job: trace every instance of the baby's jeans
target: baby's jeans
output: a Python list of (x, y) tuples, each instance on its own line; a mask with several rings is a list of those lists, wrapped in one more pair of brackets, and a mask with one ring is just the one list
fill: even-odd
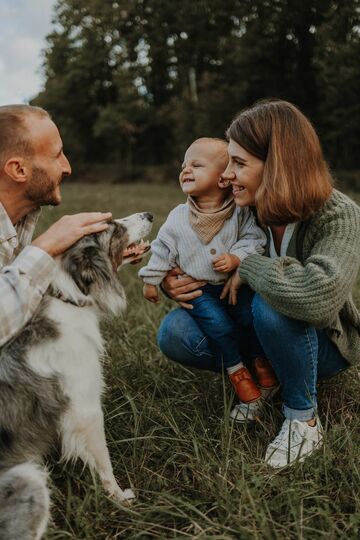
[[(264, 354), (254, 334), (250, 319), (247, 315), (246, 311), (252, 296), (251, 290), (247, 287), (240, 288), (238, 300), (236, 306), (229, 305), (227, 300), (220, 300), (220, 295), (224, 286), (223, 284), (215, 285), (211, 284), (207, 284), (201, 288), (203, 293), (202, 295), (190, 301), (194, 309), (187, 311), (208, 339), (211, 347), (214, 352), (221, 360), (221, 364), (224, 368), (228, 368), (246, 360), (243, 353), (247, 353), (251, 356), (260, 356)], [(244, 342), (241, 348), (242, 339)]]

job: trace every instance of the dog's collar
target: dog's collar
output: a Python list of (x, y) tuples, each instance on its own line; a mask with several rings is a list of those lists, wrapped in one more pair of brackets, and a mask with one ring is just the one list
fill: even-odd
[(65, 296), (61, 291), (57, 291), (52, 287), (51, 286), (50, 295), (66, 303), (69, 303), (77, 307), (81, 307), (92, 306), (93, 304), (92, 300), (85, 299), (81, 299), (77, 302), (70, 298)]

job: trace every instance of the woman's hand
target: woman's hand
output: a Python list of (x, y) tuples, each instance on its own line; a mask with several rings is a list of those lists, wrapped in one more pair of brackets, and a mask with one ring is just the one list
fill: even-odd
[(169, 297), (174, 300), (182, 307), (186, 309), (193, 309), (193, 306), (186, 302), (202, 295), (200, 288), (206, 284), (206, 281), (198, 281), (183, 272), (180, 267), (175, 267), (167, 273), (162, 282), (162, 288)]
[(220, 296), (220, 299), (225, 299), (228, 295), (228, 303), (231, 305), (237, 305), (237, 297), (238, 291), (242, 283), (238, 272), (235, 272), (227, 281), (225, 284)]

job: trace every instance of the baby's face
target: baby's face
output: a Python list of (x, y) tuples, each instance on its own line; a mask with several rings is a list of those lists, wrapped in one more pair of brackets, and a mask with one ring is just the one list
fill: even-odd
[(218, 198), (220, 190), (218, 183), (221, 173), (225, 170), (227, 163), (227, 158), (223, 146), (216, 142), (210, 142), (196, 141), (186, 151), (179, 178), (181, 189), (187, 195), (197, 197), (205, 195), (210, 197), (213, 193)]

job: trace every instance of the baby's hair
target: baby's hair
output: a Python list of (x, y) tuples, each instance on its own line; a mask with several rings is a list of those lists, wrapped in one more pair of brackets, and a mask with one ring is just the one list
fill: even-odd
[(225, 139), (214, 137), (201, 137), (192, 142), (192, 144), (199, 142), (217, 142), (224, 143), (224, 145), (228, 146), (228, 141)]
[(219, 150), (219, 157), (220, 159), (224, 159), (224, 161), (228, 162), (228, 141), (224, 139), (213, 137), (201, 137), (192, 142), (191, 144), (202, 143), (216, 144), (219, 148), (222, 147), (220, 152)]

